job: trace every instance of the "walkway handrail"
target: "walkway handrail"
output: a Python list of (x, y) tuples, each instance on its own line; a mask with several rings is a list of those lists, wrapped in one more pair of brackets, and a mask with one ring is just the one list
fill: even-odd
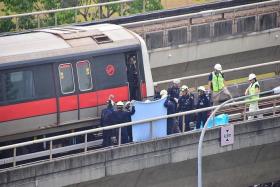
[[(208, 118), (201, 132), (199, 140), (198, 149), (198, 160), (197, 164), (198, 168), (198, 176), (197, 180), (198, 184), (198, 187), (202, 187), (203, 186), (202, 181), (202, 147), (204, 136), (208, 127), (208, 124), (213, 117), (215, 116), (216, 112), (224, 106), (225, 106), (229, 103), (233, 102), (237, 103), (239, 102), (234, 102), (240, 100), (247, 99), (253, 96), (254, 95), (245, 95), (247, 96), (243, 96), (236, 98), (231, 98), (231, 99), (224, 102), (216, 107), (215, 109)], [(279, 94), (280, 88), (280, 86), (272, 90), (262, 92), (258, 94), (253, 94), (256, 95), (262, 95), (270, 93), (274, 93), (272, 92)]]
[[(91, 133), (99, 132), (101, 131), (115, 129), (132, 125), (144, 123), (150, 123), (154, 121), (175, 117), (202, 112), (211, 110), (215, 109), (220, 106), (218, 104), (217, 106), (213, 106), (201, 109), (192, 110), (190, 111), (177, 113), (168, 115), (151, 118), (143, 120), (141, 120), (133, 122), (129, 122), (110, 126), (103, 127), (77, 132), (75, 132), (67, 134), (55, 136), (41, 139), (19, 143), (11, 145), (0, 147), (0, 151), (11, 149), (39, 143), (48, 142), (60, 139), (68, 138), (81, 135), (85, 135)], [(273, 96), (268, 96), (260, 98), (259, 97), (259, 101), (280, 98), (280, 95), (271, 95)], [(225, 105), (225, 107), (239, 105), (244, 104), (249, 102), (247, 101), (241, 101), (233, 103), (232, 103)]]
[(214, 15), (218, 13), (224, 13), (224, 12), (236, 10), (249, 8), (252, 7), (257, 7), (263, 5), (267, 5), (276, 3), (280, 3), (280, 0), (271, 0), (269, 1), (261, 2), (243, 5), (236, 6), (218, 9), (213, 10), (209, 10), (200, 12), (182, 15), (169, 17), (163, 18), (154, 19), (150, 20), (142, 21), (132, 23), (122, 24), (122, 26), (127, 27), (142, 26), (146, 24), (152, 24), (165, 22), (169, 21), (173, 21), (179, 19), (197, 17), (201, 17), (205, 15)]
[[(274, 62), (269, 62), (253, 65), (246, 66), (230, 69), (224, 70), (221, 72), (226, 73), (237, 71), (249, 69), (262, 67), (271, 65), (280, 64), (280, 61), (272, 61)], [(209, 76), (210, 72), (206, 73), (200, 74), (197, 75), (193, 75), (184, 77), (170, 79), (156, 82), (154, 82), (154, 85), (156, 85), (168, 83), (172, 82), (175, 79), (182, 80), (186, 80), (190, 79), (199, 78), (207, 76)]]
[(20, 17), (36, 15), (47, 14), (51, 13), (64, 12), (62, 11), (77, 10), (82, 9), (95, 7), (106, 6), (114, 4), (120, 4), (125, 3), (132, 2), (135, 0), (118, 0), (120, 1), (116, 1), (101, 3), (89, 5), (86, 5), (73, 7), (63, 8), (50, 10), (46, 10), (34, 12), (18, 14), (5, 16), (0, 16), (0, 20), (3, 19), (15, 18)]

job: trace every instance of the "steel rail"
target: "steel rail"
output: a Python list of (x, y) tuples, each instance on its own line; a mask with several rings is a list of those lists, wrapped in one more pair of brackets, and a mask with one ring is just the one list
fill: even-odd
[[(60, 139), (68, 138), (81, 135), (98, 132), (106, 130), (110, 130), (120, 128), (137, 124), (148, 123), (159, 120), (175, 117), (202, 112), (206, 111), (213, 110), (220, 106), (221, 105), (216, 105), (218, 106), (213, 106), (201, 109), (192, 110), (190, 111), (173, 114), (162, 116), (137, 121), (133, 122), (129, 122), (110, 126), (97, 128), (93, 129), (76, 132), (71, 133), (67, 134), (50, 137), (41, 139), (24, 142), (11, 145), (5, 146), (0, 147), (0, 151), (11, 149), (39, 143), (48, 142), (49, 142)], [(271, 95), (273, 96), (268, 96), (260, 98), (259, 97), (259, 101), (268, 100), (278, 98), (280, 98), (280, 95)], [(233, 106), (248, 103), (248, 101), (238, 101), (240, 102), (230, 103), (225, 105), (225, 107)]]
[(218, 9), (212, 10), (203, 11), (195, 13), (188, 14), (175, 16), (168, 17), (155, 19), (143, 21), (135, 22), (133, 23), (121, 24), (121, 26), (128, 27), (134, 27), (141, 26), (149, 24), (153, 24), (165, 22), (174, 21), (179, 19), (188, 18), (202, 17), (206, 15), (208, 16), (210, 15), (214, 15), (218, 13), (226, 13), (224, 12), (234, 11), (242, 9), (246, 9), (254, 7), (258, 8), (256, 7), (263, 5), (270, 5), (280, 3), (280, 0), (270, 0), (272, 1), (261, 2), (243, 5), (236, 6)]
[(106, 6), (116, 4), (120, 4), (125, 3), (132, 2), (135, 0), (118, 0), (120, 1), (115, 1), (111, 2), (101, 3), (89, 5), (85, 5), (73, 7), (63, 8), (51, 10), (47, 10), (34, 12), (18, 14), (5, 16), (1, 16), (0, 19), (5, 19), (21, 17), (28, 16), (37, 15), (53, 13), (61, 12), (66, 11), (73, 10), (77, 10), (82, 9), (95, 7)]
[[(224, 70), (221, 72), (226, 73), (233, 72), (242, 70), (246, 70), (249, 69), (262, 67), (271, 65), (280, 64), (280, 61), (272, 61), (274, 62), (269, 62), (258, 64), (246, 66), (235, 68)], [(156, 85), (168, 83), (172, 82), (175, 79), (182, 80), (186, 80), (190, 79), (199, 78), (207, 76), (209, 76), (210, 73), (203, 73), (203, 74), (187, 76), (185, 77), (176, 78), (160, 81), (154, 82), (154, 85)]]

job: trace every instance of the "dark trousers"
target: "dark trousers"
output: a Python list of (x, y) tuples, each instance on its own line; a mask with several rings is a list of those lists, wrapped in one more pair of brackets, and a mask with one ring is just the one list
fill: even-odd
[(133, 141), (132, 132), (132, 126), (127, 126), (128, 136), (128, 142), (132, 142)]
[(104, 130), (103, 133), (103, 144), (102, 142), (103, 147), (107, 147), (112, 145), (112, 141), (111, 138), (113, 135), (113, 131), (111, 130)]
[[(121, 144), (124, 144), (129, 142), (128, 134), (128, 130), (127, 127), (122, 127), (121, 130)], [(118, 128), (116, 132), (117, 142), (119, 139), (119, 129)]]
[(197, 118), (196, 129), (199, 129), (201, 126), (201, 122), (203, 127), (204, 126), (207, 120), (207, 112), (201, 112), (197, 114)]
[(183, 118), (184, 116), (185, 124), (185, 131), (189, 131), (190, 129), (191, 115), (187, 115), (183, 116), (179, 116), (179, 126), (181, 131), (183, 131)]
[(129, 88), (130, 94), (130, 100), (139, 100), (139, 97), (137, 91), (138, 93), (139, 89), (138, 86), (133, 86), (135, 85), (130, 84)]
[(173, 133), (174, 124), (175, 122), (174, 118), (168, 118), (167, 121), (167, 135), (169, 135)]

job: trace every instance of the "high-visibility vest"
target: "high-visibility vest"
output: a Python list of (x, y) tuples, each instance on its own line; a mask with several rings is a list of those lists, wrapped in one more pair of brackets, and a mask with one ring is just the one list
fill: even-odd
[(221, 73), (218, 74), (218, 76), (214, 73), (216, 72), (212, 72), (212, 88), (213, 92), (217, 92), (221, 91), (224, 87), (224, 79)]
[(257, 81), (252, 84), (250, 84), (249, 89), (249, 95), (254, 95), (254, 96), (251, 96), (249, 102), (250, 100), (250, 104), (251, 102), (255, 102), (259, 99), (259, 95), (255, 95), (253, 94), (256, 94), (256, 90), (255, 86), (258, 85), (260, 89), (260, 86), (258, 82)]

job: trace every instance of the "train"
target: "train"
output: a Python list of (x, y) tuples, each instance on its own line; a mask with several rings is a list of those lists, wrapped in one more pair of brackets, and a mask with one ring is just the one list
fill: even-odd
[(0, 134), (0, 142), (15, 139), (31, 136), (35, 136), (46, 132), (45, 129), (53, 129), (53, 133), (66, 128), (60, 128), (74, 121), (98, 117), (101, 111), (105, 106), (109, 96), (113, 95), (116, 101), (126, 101), (131, 99), (131, 88), (132, 83), (128, 80), (128, 64), (130, 59), (134, 59), (137, 83), (136, 89), (137, 101), (146, 98), (153, 97), (154, 93), (153, 83), (147, 48), (143, 39), (135, 33), (117, 25), (111, 24), (98, 24), (100, 25), (82, 26), (69, 26), (54, 28), (43, 29), (24, 33), (9, 35), (0, 37)]

